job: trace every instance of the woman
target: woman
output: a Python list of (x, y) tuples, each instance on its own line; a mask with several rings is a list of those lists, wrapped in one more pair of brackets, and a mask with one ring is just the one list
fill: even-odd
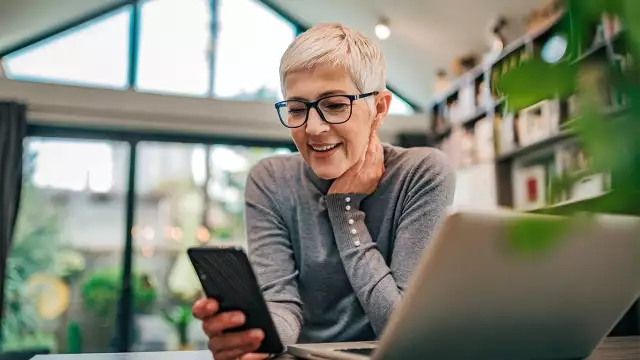
[[(404, 149), (380, 143), (376, 131), (388, 113), (391, 95), (385, 88), (385, 68), (381, 51), (374, 43), (359, 33), (338, 24), (318, 25), (298, 37), (283, 55), (280, 68), (282, 90), (286, 100), (276, 104), (280, 121), (289, 129), (300, 154), (264, 159), (251, 170), (245, 192), (248, 253), (283, 343), (374, 340), (378, 337), (406, 289), (407, 282), (437, 224), (452, 201), (454, 185), (453, 173), (442, 153), (432, 148)], [(203, 321), (203, 329), (210, 339), (210, 347), (216, 360), (263, 358), (251, 352), (258, 347), (263, 336), (260, 330), (222, 334), (223, 330), (241, 326), (245, 317), (240, 313), (217, 313), (217, 303), (211, 299), (194, 304), (194, 315)]]

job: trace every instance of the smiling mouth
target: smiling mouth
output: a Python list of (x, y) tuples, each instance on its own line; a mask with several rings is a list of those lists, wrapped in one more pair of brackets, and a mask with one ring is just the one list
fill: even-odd
[(313, 151), (320, 152), (327, 152), (332, 150), (336, 148), (342, 144), (340, 143), (336, 144), (335, 144), (323, 146), (315, 146), (309, 145)]

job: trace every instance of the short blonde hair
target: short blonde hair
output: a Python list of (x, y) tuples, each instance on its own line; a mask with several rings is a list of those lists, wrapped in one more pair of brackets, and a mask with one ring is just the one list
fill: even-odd
[(385, 61), (379, 46), (361, 33), (337, 23), (330, 23), (316, 25), (297, 37), (290, 45), (281, 58), (280, 75), (282, 93), (285, 94), (284, 84), (288, 74), (302, 70), (308, 70), (320, 65), (328, 65), (338, 67), (347, 71), (357, 89), (361, 92), (381, 91), (386, 88), (385, 69)]

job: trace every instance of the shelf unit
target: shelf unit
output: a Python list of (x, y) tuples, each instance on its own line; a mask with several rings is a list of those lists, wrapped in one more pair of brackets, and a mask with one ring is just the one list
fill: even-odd
[[(513, 208), (529, 211), (545, 208), (552, 208), (553, 204), (545, 203), (532, 209), (518, 206), (516, 183), (517, 172), (528, 163), (535, 163), (536, 159), (545, 162), (551, 167), (558, 159), (557, 153), (566, 148), (579, 147), (579, 142), (570, 125), (575, 118), (572, 98), (557, 98), (544, 100), (555, 106), (556, 126), (544, 136), (526, 142), (518, 136), (527, 132), (518, 129), (522, 121), (522, 113), (510, 114), (506, 109), (506, 99), (498, 97), (492, 89), (492, 73), (500, 64), (511, 56), (526, 53), (531, 55), (558, 32), (558, 26), (563, 18), (559, 18), (556, 22), (507, 46), (499, 57), (494, 61), (480, 65), (455, 80), (447, 91), (436, 96), (429, 109), (430, 117), (431, 143), (440, 148), (449, 155), (455, 166), (461, 170), (479, 164), (493, 163), (495, 167), (497, 206)], [(571, 62), (602, 61), (609, 61), (613, 52), (625, 52), (625, 33), (622, 31), (608, 39), (594, 40), (592, 44), (585, 44)], [(604, 185), (602, 194), (585, 196), (586, 203), (595, 204), (593, 199), (606, 194), (608, 187)], [(504, 147), (505, 133), (512, 137), (511, 146)], [(616, 106), (610, 115), (621, 113), (625, 110)], [(548, 183), (550, 179), (546, 176), (539, 181)], [(547, 197), (547, 188), (538, 196)], [(561, 199), (566, 203), (576, 202), (569, 199)], [(506, 122), (509, 117), (513, 118), (512, 122)], [(535, 103), (533, 107), (542, 103)]]
[[(451, 152), (451, 144), (446, 142), (456, 133), (466, 132), (476, 136), (474, 131), (479, 121), (490, 121), (493, 125), (493, 156), (475, 163), (491, 164), (494, 172), (497, 206), (511, 208), (522, 211), (547, 214), (568, 215), (583, 211), (602, 212), (614, 214), (640, 215), (640, 204), (626, 204), (616, 201), (616, 174), (602, 174), (601, 181), (607, 175), (609, 184), (598, 193), (576, 198), (543, 203), (533, 208), (519, 208), (516, 203), (516, 178), (520, 170), (543, 159), (556, 161), (561, 151), (573, 147), (580, 148), (580, 140), (572, 129), (572, 124), (576, 117), (573, 111), (572, 98), (556, 98), (558, 119), (556, 128), (546, 136), (520, 146), (516, 126), (507, 127), (515, 139), (515, 146), (505, 149), (502, 145), (504, 124), (509, 115), (505, 110), (505, 99), (496, 97), (491, 90), (491, 76), (493, 68), (498, 66), (500, 62), (516, 52), (533, 48), (551, 38), (562, 18), (547, 28), (525, 37), (506, 47), (501, 56), (494, 62), (482, 65), (455, 81), (450, 89), (437, 97), (430, 107), (431, 121), (431, 143), (447, 152)], [(607, 40), (594, 41), (591, 45), (585, 44), (573, 62), (597, 61), (611, 61), (613, 53), (627, 55), (625, 32), (621, 32)], [(608, 335), (619, 336), (640, 335), (640, 301), (636, 301)], [(469, 109), (454, 122), (446, 122), (447, 109), (459, 96), (464, 87), (471, 85), (475, 90), (474, 107)], [(611, 101), (611, 108), (605, 121), (615, 121), (618, 115), (627, 113), (625, 107)], [(472, 186), (477, 186), (476, 192), (486, 191), (487, 184), (481, 182)], [(463, 160), (456, 164), (463, 168), (467, 165)], [(612, 101), (614, 96), (607, 88), (608, 95)], [(549, 182), (549, 178), (545, 177), (542, 181)]]

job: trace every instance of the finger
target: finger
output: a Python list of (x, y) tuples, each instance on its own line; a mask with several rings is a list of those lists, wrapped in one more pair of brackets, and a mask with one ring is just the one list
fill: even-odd
[(364, 166), (368, 168), (377, 168), (382, 158), (382, 147), (378, 138), (375, 134), (369, 143), (367, 150), (367, 154)]
[(198, 319), (203, 320), (216, 314), (219, 309), (219, 306), (217, 301), (213, 299), (202, 298), (195, 302), (192, 308), (192, 313), (194, 317)]
[[(214, 360), (234, 360), (245, 359), (246, 356), (249, 355), (248, 352), (243, 349), (235, 349), (233, 350), (226, 351), (216, 354), (214, 354)], [(265, 357), (261, 359), (265, 359), (268, 357)]]
[(240, 332), (226, 333), (220, 335), (212, 338), (213, 346), (213, 351), (227, 351), (237, 349), (245, 349), (245, 352), (255, 351), (264, 337), (262, 330), (258, 329), (249, 330)]
[(250, 354), (246, 354), (240, 358), (242, 359), (240, 360), (263, 360), (269, 358), (269, 355), (267, 354), (249, 353)]
[(242, 349), (232, 349), (234, 350), (230, 350), (216, 353), (216, 352), (213, 353), (214, 357), (214, 360), (235, 360), (240, 359), (243, 355), (247, 353), (248, 352)]
[(233, 311), (235, 312), (227, 312), (221, 313), (215, 316), (204, 320), (202, 326), (205, 333), (210, 338), (221, 334), (225, 330), (236, 328), (244, 324), (246, 319), (243, 313)]

